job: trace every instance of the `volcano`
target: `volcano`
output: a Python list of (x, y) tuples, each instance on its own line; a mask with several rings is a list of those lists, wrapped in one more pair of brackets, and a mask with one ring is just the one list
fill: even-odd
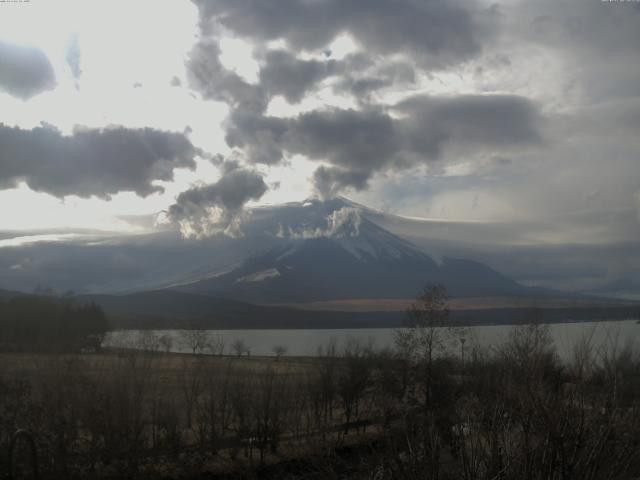
[(413, 298), (426, 284), (443, 284), (452, 296), (465, 297), (496, 296), (527, 296), (533, 294), (532, 289), (521, 285), (489, 267), (477, 262), (463, 259), (445, 258), (438, 262), (418, 247), (382, 228), (363, 215), (362, 207), (342, 199), (335, 199), (328, 202), (310, 201), (295, 209), (290, 206), (285, 211), (287, 215), (277, 215), (271, 219), (274, 238), (279, 240), (278, 245), (264, 253), (247, 258), (230, 271), (178, 287), (186, 292), (227, 297), (257, 303), (288, 303), (363, 298)]

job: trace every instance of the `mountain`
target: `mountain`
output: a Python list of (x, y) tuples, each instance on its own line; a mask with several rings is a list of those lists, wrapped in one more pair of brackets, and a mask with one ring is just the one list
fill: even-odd
[(443, 258), (440, 264), (419, 248), (382, 228), (366, 218), (359, 207), (342, 199), (336, 199), (330, 202), (308, 202), (303, 210), (307, 212), (302, 223), (291, 222), (293, 216), (283, 217), (278, 225), (277, 237), (287, 240), (263, 254), (251, 257), (229, 271), (179, 287), (181, 291), (202, 294), (211, 294), (260, 303), (281, 303), (363, 298), (414, 298), (426, 284), (443, 283), (452, 296), (531, 296), (534, 292), (481, 263), (463, 259)]
[[(267, 303), (355, 297), (366, 298), (413, 298), (426, 283), (445, 282), (452, 294), (460, 296), (513, 295), (550, 295), (549, 291), (531, 290), (511, 280), (514, 275), (503, 275), (486, 265), (499, 265), (501, 272), (513, 265), (526, 265), (532, 254), (528, 249), (501, 262), (504, 255), (480, 255), (470, 244), (457, 244), (442, 236), (445, 229), (457, 238), (478, 240), (489, 229), (503, 233), (498, 225), (456, 225), (430, 221), (416, 221), (372, 210), (343, 198), (335, 198), (257, 207), (248, 211), (241, 227), (243, 235), (234, 239), (221, 235), (195, 239), (183, 239), (174, 229), (135, 235), (100, 234), (91, 231), (61, 240), (51, 240), (51, 235), (30, 234), (31, 242), (0, 248), (0, 289), (30, 291), (40, 285), (62, 292), (70, 290), (80, 294), (125, 294), (162, 289), (170, 289)], [(416, 244), (418, 232), (436, 240)], [(545, 265), (558, 263), (560, 255), (551, 253)], [(507, 252), (506, 247), (495, 245), (496, 250)], [(541, 261), (537, 260), (528, 270), (535, 268)], [(517, 278), (530, 279), (521, 273)]]

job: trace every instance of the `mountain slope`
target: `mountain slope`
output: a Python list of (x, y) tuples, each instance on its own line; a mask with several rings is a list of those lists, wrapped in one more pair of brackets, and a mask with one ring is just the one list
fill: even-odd
[(180, 287), (183, 291), (202, 294), (213, 294), (260, 303), (306, 302), (323, 300), (357, 298), (412, 298), (428, 283), (443, 283), (453, 296), (508, 296), (529, 294), (529, 290), (488, 267), (476, 262), (458, 259), (444, 259), (440, 265), (417, 247), (381, 228), (361, 215), (355, 206), (343, 206), (324, 217), (325, 224), (306, 225), (304, 229), (291, 227), (281, 229), (280, 235), (288, 237), (288, 241), (264, 254), (252, 257), (230, 272)]
[[(223, 235), (194, 239), (183, 239), (174, 230), (141, 235), (79, 238), (73, 241), (36, 243), (0, 249), (0, 289), (30, 291), (39, 285), (49, 286), (59, 292), (70, 290), (80, 293), (129, 293), (162, 289), (177, 289), (264, 302), (343, 298), (356, 296), (367, 298), (385, 296), (413, 298), (426, 283), (437, 281), (446, 283), (454, 295), (527, 295), (531, 293), (485, 265), (506, 265), (490, 257), (476, 256), (471, 246), (445, 250), (427, 242), (419, 248), (396, 235), (406, 219), (375, 211), (341, 198), (316, 200), (253, 208), (242, 223), (242, 237), (230, 238)], [(419, 221), (414, 230), (433, 237), (443, 230), (441, 224)], [(457, 231), (460, 238), (475, 238), (476, 230)], [(476, 263), (442, 257), (487, 259), (487, 263)], [(438, 254), (438, 264), (425, 253)]]

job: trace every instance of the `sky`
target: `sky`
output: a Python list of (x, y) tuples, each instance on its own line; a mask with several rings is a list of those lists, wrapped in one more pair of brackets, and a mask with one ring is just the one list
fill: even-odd
[(239, 235), (244, 214), (254, 206), (342, 195), (373, 208), (404, 216), (455, 222), (488, 222), (509, 225), (521, 243), (545, 245), (589, 245), (616, 248), (638, 242), (640, 227), (640, 3), (631, 1), (571, 0), (502, 1), (370, 0), (170, 0), (156, 1), (31, 0), (0, 2), (0, 227), (6, 231), (95, 229), (121, 233), (176, 228), (186, 236)]

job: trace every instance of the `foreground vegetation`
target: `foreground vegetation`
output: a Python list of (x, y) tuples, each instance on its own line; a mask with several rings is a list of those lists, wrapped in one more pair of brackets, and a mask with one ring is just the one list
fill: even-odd
[[(596, 346), (586, 337), (575, 350), (571, 362), (560, 362), (546, 326), (536, 323), (516, 328), (504, 344), (490, 351), (463, 342), (464, 330), (437, 328), (449, 321), (444, 291), (429, 288), (410, 311), (413, 328), (398, 334), (394, 351), (374, 351), (371, 346), (354, 339), (341, 346), (324, 345), (313, 359), (288, 359), (283, 352), (273, 358), (223, 357), (210, 345), (211, 355), (181, 355), (165, 353), (160, 339), (150, 334), (141, 337), (137, 350), (126, 349), (92, 355), (62, 354), (3, 354), (0, 359), (0, 448), (6, 452), (15, 429), (27, 428), (37, 445), (40, 474), (45, 478), (195, 478), (207, 471), (230, 478), (274, 478), (453, 479), (476, 480), (503, 479), (632, 479), (640, 473), (640, 359), (634, 346), (613, 339), (606, 345)], [(20, 441), (14, 455), (17, 469), (27, 474), (33, 467), (25, 441)], [(8, 468), (6, 455), (0, 455), (0, 477)]]

